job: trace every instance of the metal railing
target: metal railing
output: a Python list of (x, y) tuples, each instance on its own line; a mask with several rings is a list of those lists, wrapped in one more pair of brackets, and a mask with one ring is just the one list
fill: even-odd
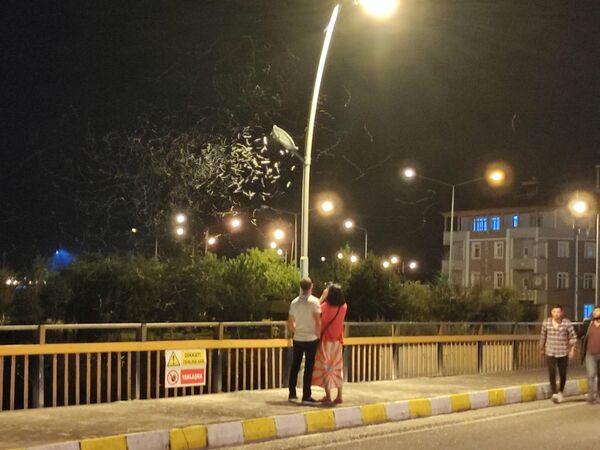
[[(101, 403), (134, 399), (149, 399), (234, 391), (279, 388), (286, 386), (290, 362), (291, 345), (284, 322), (227, 322), (223, 323), (153, 323), (50, 325), (0, 327), (0, 340), (3, 332), (13, 333), (10, 338), (18, 343), (0, 345), (0, 410)], [(496, 323), (492, 324), (404, 323), (351, 323), (346, 323), (344, 357), (345, 379), (349, 382), (388, 380), (411, 377), (487, 373), (543, 367), (543, 360), (538, 349), (539, 324)], [(206, 386), (180, 388), (166, 388), (163, 383), (165, 366), (164, 355), (165, 350), (202, 348), (207, 350)], [(13, 334), (29, 333), (28, 339)]]

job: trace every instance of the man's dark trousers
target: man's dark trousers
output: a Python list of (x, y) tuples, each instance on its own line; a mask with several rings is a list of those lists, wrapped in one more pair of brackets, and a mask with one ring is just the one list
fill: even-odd
[(290, 398), (296, 398), (296, 391), (297, 379), (303, 356), (305, 355), (305, 363), (303, 381), (303, 393), (302, 400), (305, 400), (311, 397), (311, 385), (314, 363), (319, 340), (305, 342), (293, 340), (293, 359), (290, 371), (289, 382), (289, 394)]

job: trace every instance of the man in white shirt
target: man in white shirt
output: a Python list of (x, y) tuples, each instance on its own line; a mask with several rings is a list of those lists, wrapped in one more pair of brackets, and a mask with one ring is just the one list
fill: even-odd
[(293, 402), (297, 401), (296, 389), (297, 379), (303, 356), (305, 355), (305, 363), (303, 381), (303, 389), (302, 404), (319, 404), (312, 398), (311, 387), (312, 373), (321, 330), (321, 311), (319, 299), (311, 295), (313, 285), (311, 279), (307, 277), (300, 280), (302, 294), (293, 300), (290, 307), (288, 319), (288, 328), (293, 334), (293, 359), (289, 379), (289, 401)]

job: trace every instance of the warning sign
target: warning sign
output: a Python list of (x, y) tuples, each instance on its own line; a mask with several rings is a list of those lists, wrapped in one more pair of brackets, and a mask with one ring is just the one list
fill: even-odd
[(205, 385), (206, 373), (206, 349), (195, 349), (191, 350), (165, 350), (165, 362), (166, 366), (165, 375), (165, 388), (173, 388), (185, 386)]

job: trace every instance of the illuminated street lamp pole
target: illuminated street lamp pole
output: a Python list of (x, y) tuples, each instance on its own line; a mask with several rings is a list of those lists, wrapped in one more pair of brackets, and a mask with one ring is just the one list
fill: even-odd
[(364, 232), (364, 258), (367, 259), (368, 251), (368, 234), (367, 229), (356, 226), (355, 222), (351, 219), (347, 219), (344, 223), (344, 227), (349, 230), (354, 228), (360, 230)]
[[(320, 89), (328, 53), (335, 26), (342, 4), (347, 2), (347, 0), (338, 2), (333, 9), (328, 25), (326, 29), (324, 41), (319, 60), (310, 106), (303, 163), (302, 195), (301, 216), (301, 245), (300, 268), (302, 277), (307, 277), (309, 272), (308, 242), (309, 234), (309, 207), (310, 177), (311, 159), (315, 125)], [(387, 16), (392, 14), (396, 8), (398, 0), (359, 0), (354, 2), (362, 6), (368, 13), (381, 17)]]
[(501, 186), (505, 181), (507, 176), (504, 170), (498, 169), (491, 171), (485, 176), (454, 184), (418, 174), (414, 168), (408, 167), (403, 170), (403, 176), (408, 180), (419, 178), (451, 188), (451, 202), (450, 225), (449, 261), (448, 266), (448, 279), (449, 283), (452, 283), (452, 273), (454, 230), (455, 194), (455, 188), (485, 180), (492, 186)]

